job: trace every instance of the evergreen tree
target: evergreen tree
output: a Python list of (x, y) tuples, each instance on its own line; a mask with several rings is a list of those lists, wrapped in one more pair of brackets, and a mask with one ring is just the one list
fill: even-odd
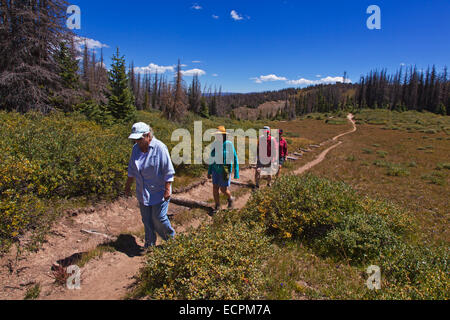
[(205, 118), (209, 118), (210, 116), (209, 111), (209, 107), (208, 105), (205, 97), (202, 97), (201, 100), (200, 104), (201, 106), (200, 115)]
[(59, 76), (61, 80), (61, 85), (62, 89), (51, 99), (52, 104), (65, 111), (72, 111), (74, 106), (80, 99), (79, 89), (82, 87), (78, 73), (79, 66), (74, 53), (73, 43), (70, 49), (64, 41), (60, 43), (59, 49), (55, 55), (55, 59), (58, 64)]
[(108, 73), (109, 79), (109, 83), (108, 87), (109, 91), (108, 102), (108, 109), (111, 115), (117, 120), (130, 121), (134, 120), (136, 116), (135, 114), (136, 110), (134, 103), (134, 98), (129, 86), (129, 82), (125, 68), (125, 60), (123, 56), (120, 56), (119, 50), (117, 47), (117, 53), (112, 57), (113, 63), (112, 61), (111, 69)]
[(442, 103), (441, 102), (437, 110), (436, 109), (436, 113), (440, 114), (444, 116), (447, 115), (447, 110), (444, 104)]
[(80, 85), (80, 81), (78, 73), (79, 65), (74, 54), (64, 42), (60, 42), (60, 47), (58, 53), (56, 57), (59, 67), (59, 75), (61, 79), (64, 88), (73, 89), (79, 89)]

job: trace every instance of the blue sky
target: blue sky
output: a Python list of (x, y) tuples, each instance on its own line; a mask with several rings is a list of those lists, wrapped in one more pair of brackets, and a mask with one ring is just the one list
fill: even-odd
[[(402, 65), (417, 65), (419, 69), (435, 64), (439, 70), (450, 63), (450, 0), (409, 1), (399, 0), (382, 1), (348, 0), (337, 1), (321, 0), (312, 1), (290, 0), (230, 0), (226, 1), (136, 0), (125, 1), (111, 0), (75, 0), (70, 3), (81, 7), (81, 30), (75, 31), (79, 36), (88, 38), (94, 47), (104, 46), (105, 63), (109, 66), (111, 57), (117, 46), (125, 56), (127, 63), (133, 61), (138, 70), (164, 70), (169, 79), (173, 77), (172, 69), (180, 58), (184, 70), (186, 83), (191, 81), (190, 73), (200, 72), (202, 85), (222, 86), (223, 92), (251, 92), (303, 86), (309, 83), (318, 83), (336, 80), (346, 71), (350, 79), (354, 82), (371, 70), (385, 68), (392, 73)], [(370, 16), (366, 11), (370, 5), (378, 5), (381, 10), (381, 30), (369, 30), (365, 23)]]

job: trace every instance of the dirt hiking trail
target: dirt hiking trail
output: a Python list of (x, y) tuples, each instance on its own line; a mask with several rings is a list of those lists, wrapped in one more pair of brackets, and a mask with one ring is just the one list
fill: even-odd
[[(22, 300), (28, 289), (37, 284), (41, 285), (39, 299), (46, 300), (118, 300), (124, 297), (135, 282), (135, 278), (144, 262), (144, 256), (142, 252), (143, 240), (143, 226), (136, 198), (121, 198), (112, 203), (101, 203), (83, 213), (75, 211), (61, 218), (56, 222), (41, 249), (37, 252), (24, 254), (17, 259), (13, 251), (0, 259), (0, 300)], [(91, 259), (81, 269), (81, 290), (69, 290), (55, 283), (51, 270), (53, 265), (69, 266), (83, 254), (91, 251), (104, 244), (112, 246), (115, 250), (104, 252), (102, 256)], [(324, 160), (329, 152), (340, 145), (342, 141), (335, 143), (338, 139), (357, 130), (353, 115), (349, 114), (347, 119), (352, 123), (353, 129), (321, 144), (321, 146), (332, 144), (313, 160), (293, 172), (299, 176)], [(208, 181), (178, 195), (184, 198), (208, 202), (212, 200), (212, 183)], [(173, 225), (178, 234), (188, 232), (192, 228), (196, 228), (206, 220), (212, 220), (208, 215), (191, 219), (186, 223)], [(243, 190), (235, 203), (236, 210), (243, 208), (251, 196), (250, 190)], [(240, 174), (240, 182), (254, 181), (254, 169), (243, 169)], [(192, 209), (171, 204), (169, 215), (173, 218)], [(232, 186), (233, 192), (243, 187)]]

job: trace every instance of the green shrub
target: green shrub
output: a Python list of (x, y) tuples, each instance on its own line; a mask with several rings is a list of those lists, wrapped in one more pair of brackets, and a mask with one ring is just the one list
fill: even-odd
[(111, 125), (114, 121), (114, 119), (108, 111), (106, 106), (98, 105), (93, 101), (92, 100), (86, 101), (75, 106), (75, 112), (85, 115), (87, 119), (92, 120), (100, 124), (105, 125)]
[(410, 172), (406, 169), (400, 166), (396, 165), (393, 165), (389, 167), (386, 173), (386, 175), (390, 176), (399, 177), (405, 177), (410, 175)]
[(23, 248), (34, 249), (36, 242), (40, 240), (54, 218), (53, 211), (45, 206), (44, 202), (38, 196), (46, 193), (46, 188), (40, 184), (40, 169), (38, 165), (32, 163), (26, 159), (11, 157), (4, 153), (0, 153), (0, 255), (8, 250), (14, 242), (16, 242), (29, 231), (27, 244), (22, 244)]
[(24, 295), (24, 300), (34, 300), (38, 298), (39, 298), (40, 292), (41, 294), (41, 289), (40, 284), (37, 284), (29, 288), (26, 292), (25, 297)]
[(441, 170), (445, 169), (450, 170), (450, 163), (438, 163), (436, 169), (437, 170)]
[(348, 123), (349, 122), (345, 119), (327, 119), (325, 122), (325, 123), (333, 125), (344, 125)]
[(270, 257), (269, 240), (260, 227), (247, 224), (236, 220), (232, 222), (225, 219), (210, 226), (204, 226), (188, 235), (180, 235), (166, 243), (163, 247), (153, 249), (147, 256), (146, 264), (141, 271), (139, 278), (139, 285), (132, 297), (146, 297), (150, 299), (164, 299), (213, 300), (262, 299), (265, 281), (261, 270), (263, 263)]
[(379, 167), (388, 168), (392, 166), (392, 163), (384, 161), (385, 160), (376, 160), (372, 163), (376, 166)]
[[(337, 241), (344, 233), (348, 242), (341, 253), (355, 261), (363, 261), (374, 256), (374, 250), (390, 242), (399, 235), (406, 235), (410, 229), (411, 222), (407, 213), (388, 203), (379, 201), (374, 201), (357, 195), (354, 190), (344, 183), (334, 182), (310, 175), (301, 177), (293, 176), (285, 176), (278, 180), (269, 191), (260, 191), (254, 194), (243, 211), (243, 219), (264, 225), (268, 233), (280, 240), (295, 238), (310, 240), (323, 239), (323, 243), (331, 244), (333, 239)], [(328, 250), (336, 252), (336, 247), (330, 245)]]
[[(0, 144), (0, 150), (16, 161), (22, 161), (26, 159), (34, 168), (27, 179), (33, 180), (33, 186), (38, 192), (40, 198), (67, 198), (92, 195), (101, 196), (115, 196), (121, 191), (123, 182), (126, 178), (126, 171), (131, 147), (126, 136), (117, 133), (117, 127), (106, 129), (92, 122), (76, 116), (66, 116), (58, 113), (50, 116), (45, 116), (35, 113), (31, 113), (24, 116), (16, 114), (9, 114), (1, 113), (0, 118), (6, 120), (0, 128), (3, 140)], [(13, 175), (10, 169), (8, 175)]]
[(334, 256), (354, 264), (361, 264), (369, 262), (379, 256), (381, 248), (391, 245), (397, 241), (398, 236), (391, 230), (386, 222), (381, 216), (374, 214), (364, 214), (358, 213), (349, 215), (344, 217), (342, 222), (334, 229), (329, 232), (323, 239), (319, 239), (315, 244), (317, 252), (325, 256)]
[(243, 218), (250, 221), (256, 221), (265, 226), (269, 234), (275, 236), (279, 239), (286, 239), (304, 237), (313, 238), (328, 231), (335, 225), (342, 220), (343, 216), (349, 212), (360, 211), (361, 207), (353, 190), (347, 184), (334, 182), (309, 175), (301, 177), (289, 175), (281, 178), (271, 187), (270, 191), (260, 191), (254, 194), (243, 211)]
[[(0, 112), (0, 174), (0, 252), (7, 251), (13, 242), (20, 243), (21, 249), (25, 247), (33, 248), (49, 227), (57, 213), (52, 208), (52, 202), (64, 199), (80, 197), (109, 198), (116, 196), (122, 191), (131, 147), (126, 135), (122, 135), (118, 126), (105, 128), (79, 115), (65, 115), (61, 113), (55, 113), (48, 116), (33, 112), (24, 114)], [(27, 245), (22, 242), (25, 238)]]
[(388, 152), (384, 151), (377, 151), (377, 155), (381, 158), (386, 158), (386, 157), (388, 154)]
[[(55, 217), (55, 215), (50, 208), (46, 207), (42, 200), (31, 194), (16, 194), (10, 190), (2, 193), (0, 201), (0, 255), (4, 253), (16, 242), (20, 243), (19, 251), (36, 249), (39, 242), (42, 241), (45, 234), (48, 230)], [(27, 236), (24, 242), (18, 242), (25, 236)]]
[(431, 174), (425, 174), (421, 176), (421, 179), (426, 180), (431, 184), (443, 186), (446, 185), (446, 181), (444, 177), (444, 175), (440, 175), (439, 173), (435, 172)]
[(300, 134), (298, 133), (290, 132), (286, 132), (284, 133), (285, 137), (298, 138), (300, 137)]
[(413, 168), (417, 167), (417, 163), (414, 161), (413, 161), (409, 163), (408, 166), (409, 167)]
[(387, 120), (371, 120), (367, 122), (368, 124), (375, 125), (383, 125), (387, 124)]
[(323, 120), (328, 116), (321, 114), (315, 116), (315, 120)]
[(323, 255), (337, 257), (353, 264), (360, 264), (367, 263), (379, 256), (384, 247), (391, 246), (411, 234), (414, 228), (408, 213), (394, 205), (384, 201), (377, 201), (367, 198), (363, 198), (359, 197), (361, 211), (348, 212), (340, 223), (322, 238), (317, 240), (314, 245), (317, 251)]
[(385, 247), (377, 263), (380, 267), (382, 271), (383, 283), (383, 287), (379, 294), (375, 295), (376, 298), (393, 299), (429, 299), (448, 300), (450, 296), (449, 259), (449, 252), (447, 247), (432, 247), (421, 245), (413, 245), (399, 242), (391, 246)]

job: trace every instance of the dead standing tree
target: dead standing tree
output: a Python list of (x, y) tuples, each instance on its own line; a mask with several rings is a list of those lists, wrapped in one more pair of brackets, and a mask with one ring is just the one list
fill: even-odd
[(181, 120), (183, 118), (187, 111), (186, 96), (185, 91), (186, 91), (183, 84), (181, 66), (180, 61), (178, 61), (177, 72), (175, 80), (174, 94), (173, 101), (167, 104), (164, 113), (168, 120), (177, 121)]
[(62, 41), (67, 41), (67, 36), (70, 34), (65, 27), (65, 11), (68, 4), (62, 0), (34, 0), (24, 1), (0, 0), (0, 109), (13, 110), (24, 112), (32, 109), (46, 112), (50, 110), (49, 101), (52, 95), (61, 90), (61, 83), (58, 71), (58, 65), (54, 57)]

